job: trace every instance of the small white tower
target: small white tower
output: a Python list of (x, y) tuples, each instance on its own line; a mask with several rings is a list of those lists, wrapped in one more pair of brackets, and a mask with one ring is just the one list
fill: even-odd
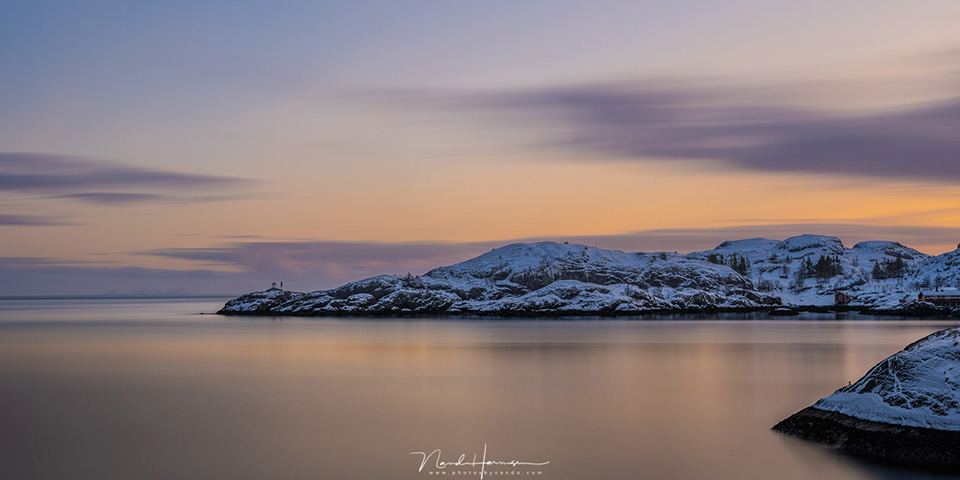
[(271, 290), (276, 289), (277, 289), (277, 283), (275, 282), (273, 282), (271, 286)]

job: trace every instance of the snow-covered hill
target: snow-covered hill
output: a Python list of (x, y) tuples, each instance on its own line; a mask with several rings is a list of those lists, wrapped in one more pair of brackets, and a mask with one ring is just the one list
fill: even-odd
[[(936, 273), (938, 262), (951, 252), (934, 258), (896, 242), (886, 241), (866, 241), (847, 249), (838, 238), (819, 235), (802, 235), (784, 240), (754, 239), (725, 242), (713, 250), (692, 253), (688, 256), (732, 265), (752, 280), (759, 290), (773, 293), (782, 298), (784, 305), (826, 305), (834, 303), (834, 295), (838, 292), (852, 295), (852, 305), (889, 306), (898, 304), (900, 299), (924, 289), (933, 290), (938, 275), (944, 279), (941, 286), (960, 287), (960, 267), (954, 264), (951, 278), (944, 272)], [(746, 265), (734, 265), (741, 257), (746, 259)], [(960, 262), (960, 250), (951, 254)]]
[(714, 308), (741, 308), (780, 304), (777, 297), (756, 292), (750, 280), (726, 266), (675, 253), (628, 253), (578, 245), (544, 242), (540, 243), (508, 245), (459, 264), (435, 269), (421, 276), (380, 276), (347, 284), (337, 288), (305, 294), (288, 292), (290, 299), (276, 305), (277, 296), (262, 291), (229, 301), (220, 313), (232, 314), (255, 313), (298, 314), (302, 315), (431, 313), (524, 314), (603, 314)]
[(629, 253), (580, 245), (548, 242), (508, 245), (452, 266), (437, 268), (421, 276), (380, 276), (309, 294), (279, 291), (258, 292), (227, 302), (220, 314), (294, 314), (305, 315), (426, 313), (529, 314), (601, 314), (753, 308), (772, 305), (833, 305), (838, 291), (852, 297), (851, 305), (888, 308), (900, 305), (901, 298), (914, 297), (920, 289), (953, 288), (960, 286), (960, 249), (934, 258), (895, 242), (878, 241), (862, 242), (847, 249), (838, 238), (818, 235), (803, 235), (782, 240), (752, 239), (725, 242), (712, 250), (687, 254), (667, 253)]

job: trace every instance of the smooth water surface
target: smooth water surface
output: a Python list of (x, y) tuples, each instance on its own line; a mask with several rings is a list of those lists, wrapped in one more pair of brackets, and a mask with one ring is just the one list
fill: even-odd
[(878, 320), (822, 315), (809, 319), (711, 319), (573, 320), (245, 318), (198, 314), (217, 310), (225, 299), (0, 299), (0, 479), (425, 479), (439, 476), (479, 478), (479, 467), (453, 466), (437, 470), (434, 456), (420, 472), (422, 453), (440, 449), (441, 462), (481, 459), (486, 444), (487, 460), (548, 462), (546, 466), (484, 466), (484, 478), (519, 477), (556, 479), (822, 479), (925, 478), (919, 474), (878, 468), (770, 431), (771, 425), (864, 374), (871, 366), (915, 340), (956, 322)]

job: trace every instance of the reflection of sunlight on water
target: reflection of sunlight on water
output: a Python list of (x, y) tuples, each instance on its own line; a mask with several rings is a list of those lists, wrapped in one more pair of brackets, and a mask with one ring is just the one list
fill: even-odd
[(916, 339), (951, 322), (793, 321), (583, 321), (244, 319), (184, 315), (196, 304), (154, 304), (152, 310), (75, 305), (75, 309), (31, 310), (29, 322), (6, 310), (0, 320), (0, 444), (7, 478), (426, 478), (409, 452), (442, 449), (446, 458), (479, 452), (486, 443), (493, 458), (549, 460), (542, 478), (785, 478), (900, 478), (769, 431), (772, 424), (863, 374), (871, 365)]

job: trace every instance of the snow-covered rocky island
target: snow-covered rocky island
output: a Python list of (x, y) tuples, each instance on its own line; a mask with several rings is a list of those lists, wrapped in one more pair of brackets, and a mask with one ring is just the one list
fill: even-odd
[(244, 315), (398, 315), (415, 314), (446, 315), (622, 315), (664, 312), (734, 311), (769, 309), (783, 306), (814, 307), (872, 308), (875, 313), (906, 314), (951, 314), (951, 306), (915, 301), (920, 293), (960, 287), (960, 249), (933, 257), (895, 242), (881, 241), (861, 242), (847, 249), (838, 238), (818, 235), (803, 235), (782, 240), (752, 239), (723, 242), (713, 250), (690, 253), (629, 253), (573, 244), (546, 242), (508, 245), (452, 266), (436, 268), (420, 276), (383, 275), (350, 283), (333, 289), (304, 293), (275, 289), (247, 294), (229, 301), (218, 313)]
[(823, 443), (843, 452), (879, 461), (916, 467), (953, 470), (960, 470), (960, 327), (934, 333), (910, 345), (879, 363), (857, 382), (842, 388), (777, 424), (775, 430), (804, 439)]

